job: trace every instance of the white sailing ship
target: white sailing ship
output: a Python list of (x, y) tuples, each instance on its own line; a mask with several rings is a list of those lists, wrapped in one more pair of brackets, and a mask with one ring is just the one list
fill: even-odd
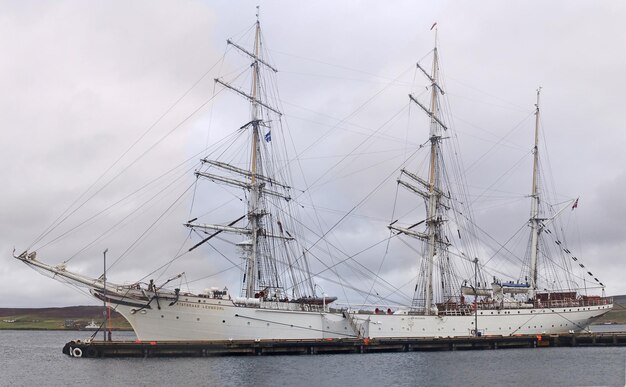
[[(420, 274), (411, 305), (349, 308), (335, 305), (336, 298), (317, 294), (304, 249), (294, 232), (298, 227), (291, 220), (291, 191), (284, 168), (274, 166), (270, 147), (271, 125), (280, 119), (280, 112), (265, 100), (261, 73), (277, 71), (261, 55), (260, 23), (256, 20), (254, 49), (248, 50), (229, 40), (229, 44), (251, 60), (251, 92), (245, 92), (220, 79), (215, 79), (218, 84), (239, 94), (250, 102), (251, 117), (239, 130), (250, 134), (249, 167), (243, 168), (221, 161), (205, 158), (195, 175), (200, 179), (243, 189), (246, 198), (244, 215), (227, 224), (206, 224), (191, 220), (184, 225), (206, 236), (188, 250), (210, 242), (215, 236), (230, 234), (238, 238), (237, 248), (243, 256), (242, 294), (232, 295), (225, 287), (211, 288), (201, 293), (186, 292), (153, 282), (124, 285), (108, 282), (105, 277), (91, 278), (67, 269), (65, 264), (50, 265), (38, 260), (36, 251), (25, 251), (15, 257), (29, 266), (52, 273), (54, 277), (87, 287), (94, 297), (109, 303), (130, 322), (139, 340), (212, 340), (439, 337), (557, 333), (584, 330), (591, 321), (612, 309), (612, 298), (580, 295), (575, 287), (542, 290), (538, 270), (542, 235), (548, 233), (552, 219), (541, 214), (541, 194), (538, 188), (539, 91), (537, 97), (530, 225), (531, 232), (529, 261), (526, 274), (516, 281), (485, 280), (481, 261), (454, 244), (462, 239), (460, 231), (450, 232), (450, 225), (459, 220), (455, 213), (459, 208), (447, 179), (442, 161), (442, 147), (448, 127), (440, 116), (440, 98), (444, 91), (439, 84), (437, 48), (433, 52), (432, 72), (417, 64), (430, 82), (430, 107), (411, 94), (409, 98), (429, 116), (430, 132), (428, 140), (430, 151), (427, 177), (422, 177), (408, 169), (403, 169), (398, 184), (425, 202), (425, 215), (423, 220), (405, 226), (397, 220), (388, 226), (393, 236), (421, 243)], [(459, 258), (474, 272), (462, 281), (450, 261)]]

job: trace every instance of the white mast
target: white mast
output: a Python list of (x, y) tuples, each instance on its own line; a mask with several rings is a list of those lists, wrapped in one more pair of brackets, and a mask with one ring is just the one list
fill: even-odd
[(257, 101), (259, 85), (259, 71), (260, 31), (260, 25), (257, 12), (257, 16), (253, 59), (252, 68), (251, 112), (252, 134), (250, 170), (251, 185), (250, 194), (248, 202), (248, 212), (249, 226), (251, 234), (251, 244), (250, 249), (246, 249), (247, 257), (246, 283), (245, 296), (250, 298), (255, 296), (256, 285), (258, 272), (257, 259), (259, 252), (258, 235), (260, 220), (263, 213), (259, 211), (259, 202), (261, 190), (260, 183), (256, 177), (259, 161), (260, 146), (259, 141), (259, 106)]
[[(438, 53), (436, 45), (437, 38), (435, 34), (435, 47), (433, 51), (433, 67), (430, 75), (418, 63), (417, 66), (431, 82), (430, 108), (428, 108), (418, 101), (413, 95), (409, 94), (410, 100), (416, 103), (430, 118), (430, 130), (429, 139), (431, 143), (429, 174), (428, 179), (423, 179), (403, 169), (402, 173), (411, 179), (411, 183), (399, 179), (398, 183), (423, 197), (426, 202), (426, 228), (425, 232), (419, 232), (409, 229), (398, 227), (392, 224), (389, 228), (398, 232), (423, 240), (426, 244), (425, 258), (426, 262), (424, 275), (425, 279), (423, 293), (417, 295), (415, 301), (423, 294), (424, 298), (423, 313), (428, 316), (433, 313), (434, 296), (433, 291), (433, 281), (434, 261), (439, 252), (437, 247), (441, 244), (442, 232), (441, 227), (443, 220), (439, 213), (442, 206), (441, 202), (442, 198), (447, 198), (440, 188), (439, 144), (442, 138), (441, 129), (447, 130), (447, 126), (438, 118), (439, 112), (438, 95), (445, 93), (437, 83), (438, 75)], [(421, 301), (416, 304), (421, 306)], [(411, 184), (416, 182), (418, 186)], [(421, 187), (425, 188), (424, 192)]]
[(435, 255), (437, 254), (436, 244), (440, 233), (441, 220), (438, 218), (437, 213), (439, 198), (437, 192), (439, 189), (439, 182), (438, 147), (441, 137), (438, 116), (438, 88), (437, 84), (438, 70), (438, 54), (436, 44), (433, 54), (433, 65), (431, 77), (432, 81), (431, 90), (431, 96), (430, 113), (431, 111), (430, 134), (431, 150), (428, 186), (429, 198), (428, 202), (427, 219), (428, 248), (426, 281), (425, 314), (427, 315), (431, 314), (431, 307), (433, 303), (433, 271)]
[(537, 98), (535, 116), (535, 139), (533, 151), (534, 156), (533, 161), (533, 175), (532, 182), (531, 205), (530, 223), (531, 229), (531, 240), (530, 263), (529, 273), (530, 281), (530, 290), (529, 297), (534, 298), (537, 287), (537, 262), (539, 247), (539, 235), (541, 231), (539, 213), (538, 173), (538, 168), (539, 154), (538, 150), (539, 132), (540, 107), (539, 104), (541, 87), (537, 91)]
[[(281, 112), (262, 101), (260, 69), (261, 65), (274, 72), (278, 71), (261, 58), (261, 34), (259, 16), (257, 7), (254, 41), (254, 49), (249, 51), (229, 39), (228, 43), (252, 59), (251, 70), (251, 89), (249, 93), (234, 87), (222, 80), (215, 78), (215, 82), (233, 91), (250, 101), (250, 121), (239, 129), (251, 129), (249, 168), (243, 169), (220, 161), (201, 159), (202, 163), (222, 171), (218, 173), (210, 173), (206, 171), (196, 171), (196, 176), (205, 178), (215, 182), (241, 188), (249, 192), (246, 207), (246, 214), (227, 225), (203, 224), (194, 223), (195, 219), (184, 225), (188, 227), (216, 231), (191, 248), (193, 249), (222, 232), (237, 233), (248, 238), (237, 245), (242, 249), (245, 265), (242, 290), (244, 297), (251, 298), (265, 286), (279, 286), (275, 262), (266, 263), (268, 249), (264, 242), (269, 238), (291, 241), (293, 237), (271, 232), (265, 229), (263, 219), (268, 212), (262, 199), (266, 196), (278, 197), (288, 201), (292, 200), (288, 192), (280, 192), (280, 190), (288, 191), (290, 187), (265, 175), (261, 155), (261, 130), (264, 125), (262, 109), (269, 111), (281, 116)], [(244, 218), (248, 218), (248, 226), (238, 227), (234, 225)], [(223, 172), (238, 175), (245, 180), (222, 175)], [(271, 277), (272, 285), (266, 281)]]

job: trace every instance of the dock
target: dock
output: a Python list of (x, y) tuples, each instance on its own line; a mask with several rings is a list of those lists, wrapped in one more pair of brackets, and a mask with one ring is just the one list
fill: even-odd
[(352, 354), (394, 352), (477, 350), (489, 350), (517, 348), (580, 347), (593, 347), (626, 346), (626, 332), (612, 332), (610, 333), (583, 333), (569, 334), (461, 337), (366, 339), (279, 340), (234, 340), (212, 341), (115, 341), (77, 340), (69, 342), (63, 347), (63, 353), (72, 357), (85, 358), (132, 357), (195, 357), (228, 356), (291, 355), (336, 354)]

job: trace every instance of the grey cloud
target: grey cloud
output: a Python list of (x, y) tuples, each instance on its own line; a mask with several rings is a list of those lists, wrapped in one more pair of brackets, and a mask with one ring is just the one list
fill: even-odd
[[(617, 2), (601, 8), (581, 1), (516, 3), (484, 2), (480, 6), (454, 1), (432, 6), (413, 2), (346, 4), (331, 2), (299, 3), (268, 1), (260, 5), (267, 47), (277, 68), (280, 92), (291, 133), (300, 151), (332, 127), (339, 120), (348, 118), (301, 158), (309, 185), (406, 104), (407, 83), (423, 89), (425, 84), (411, 66), (431, 50), (434, 34), (427, 29), (437, 20), (446, 87), (465, 165), (477, 164), (465, 174), (476, 195), (505, 175), (496, 186), (510, 201), (485, 198), (476, 202), (478, 224), (502, 241), (524, 224), (528, 215), (529, 157), (513, 170), (508, 169), (531, 149), (527, 118), (532, 111), (536, 86), (543, 86), (543, 124), (559, 198), (581, 197), (577, 213), (581, 232), (571, 241), (613, 295), (626, 292), (618, 273), (624, 272), (623, 171), (624, 120), (622, 116), (625, 56), (621, 49), (626, 36), (622, 27), (626, 8)], [(88, 302), (88, 298), (34, 272), (8, 257), (14, 245), (24, 248), (225, 52), (225, 38), (241, 35), (253, 24), (255, 7), (242, 1), (220, 4), (193, 2), (126, 2), (90, 3), (70, 1), (53, 3), (3, 3), (1, 49), (7, 60), (0, 63), (0, 141), (3, 145), (1, 177), (6, 184), (1, 193), (0, 249), (7, 257), (0, 270), (0, 306), (62, 305)], [(319, 180), (328, 183), (310, 189), (315, 203), (321, 207), (346, 211), (389, 174), (409, 151), (401, 149), (425, 141), (427, 128), (417, 125), (421, 113), (416, 109), (410, 112), (414, 123), (397, 122), (355, 152), (364, 154), (348, 159)], [(202, 149), (208, 132), (213, 141), (241, 125), (248, 112), (217, 102), (203, 110), (77, 214), (75, 221), (88, 217), (164, 171)], [(133, 254), (110, 273), (118, 282), (136, 280), (173, 257), (187, 233), (180, 224), (188, 218), (188, 205), (177, 207)], [(329, 237), (350, 255), (385, 237), (395, 191), (393, 177), (355, 213), (369, 218), (348, 218)], [(99, 276), (101, 251), (106, 246), (119, 255), (159, 213), (156, 207), (70, 262), (86, 274)], [(212, 95), (217, 68), (108, 175), (116, 173)], [(106, 216), (98, 223), (49, 247), (41, 259), (52, 264), (73, 253), (147, 196), (141, 197)], [(402, 285), (415, 276), (416, 259), (402, 243), (394, 242), (380, 272), (388, 281)], [(176, 262), (169, 272), (186, 271), (191, 280), (229, 267), (208, 247), (183, 262)], [(240, 275), (234, 269), (194, 286), (236, 286)], [(376, 272), (385, 246), (357, 256), (358, 261)], [(411, 70), (364, 108), (352, 114), (364, 102), (407, 68)], [(492, 145), (521, 122), (525, 122), (509, 136), (503, 146), (481, 158)], [(341, 214), (322, 214), (325, 228), (335, 223)], [(321, 280), (328, 292), (341, 293), (340, 287)], [(221, 74), (241, 67), (225, 60)], [(360, 277), (342, 267), (341, 274), (359, 281)], [(314, 271), (324, 270), (314, 259)], [(334, 250), (334, 259), (342, 259), (342, 254)], [(407, 138), (408, 146), (395, 140)], [(191, 184), (191, 176), (180, 185)]]

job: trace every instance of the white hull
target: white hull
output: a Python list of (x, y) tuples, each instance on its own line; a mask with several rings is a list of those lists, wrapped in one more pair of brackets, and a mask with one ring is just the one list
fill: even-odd
[[(439, 337), (470, 336), (474, 334), (474, 316), (432, 316), (397, 314), (351, 314), (270, 309), (266, 308), (237, 306), (231, 301), (191, 297), (187, 297), (171, 306), (167, 303), (161, 303), (161, 310), (152, 303), (153, 309), (141, 309), (125, 305), (118, 305), (117, 309), (131, 324), (139, 340), (163, 341), (168, 340), (190, 341), (233, 340), (257, 340), (348, 338), (365, 337), (376, 338)], [(591, 321), (611, 310), (612, 304), (548, 309), (527, 309), (483, 310), (478, 312), (478, 330), (484, 335), (547, 334), (583, 330)]]

